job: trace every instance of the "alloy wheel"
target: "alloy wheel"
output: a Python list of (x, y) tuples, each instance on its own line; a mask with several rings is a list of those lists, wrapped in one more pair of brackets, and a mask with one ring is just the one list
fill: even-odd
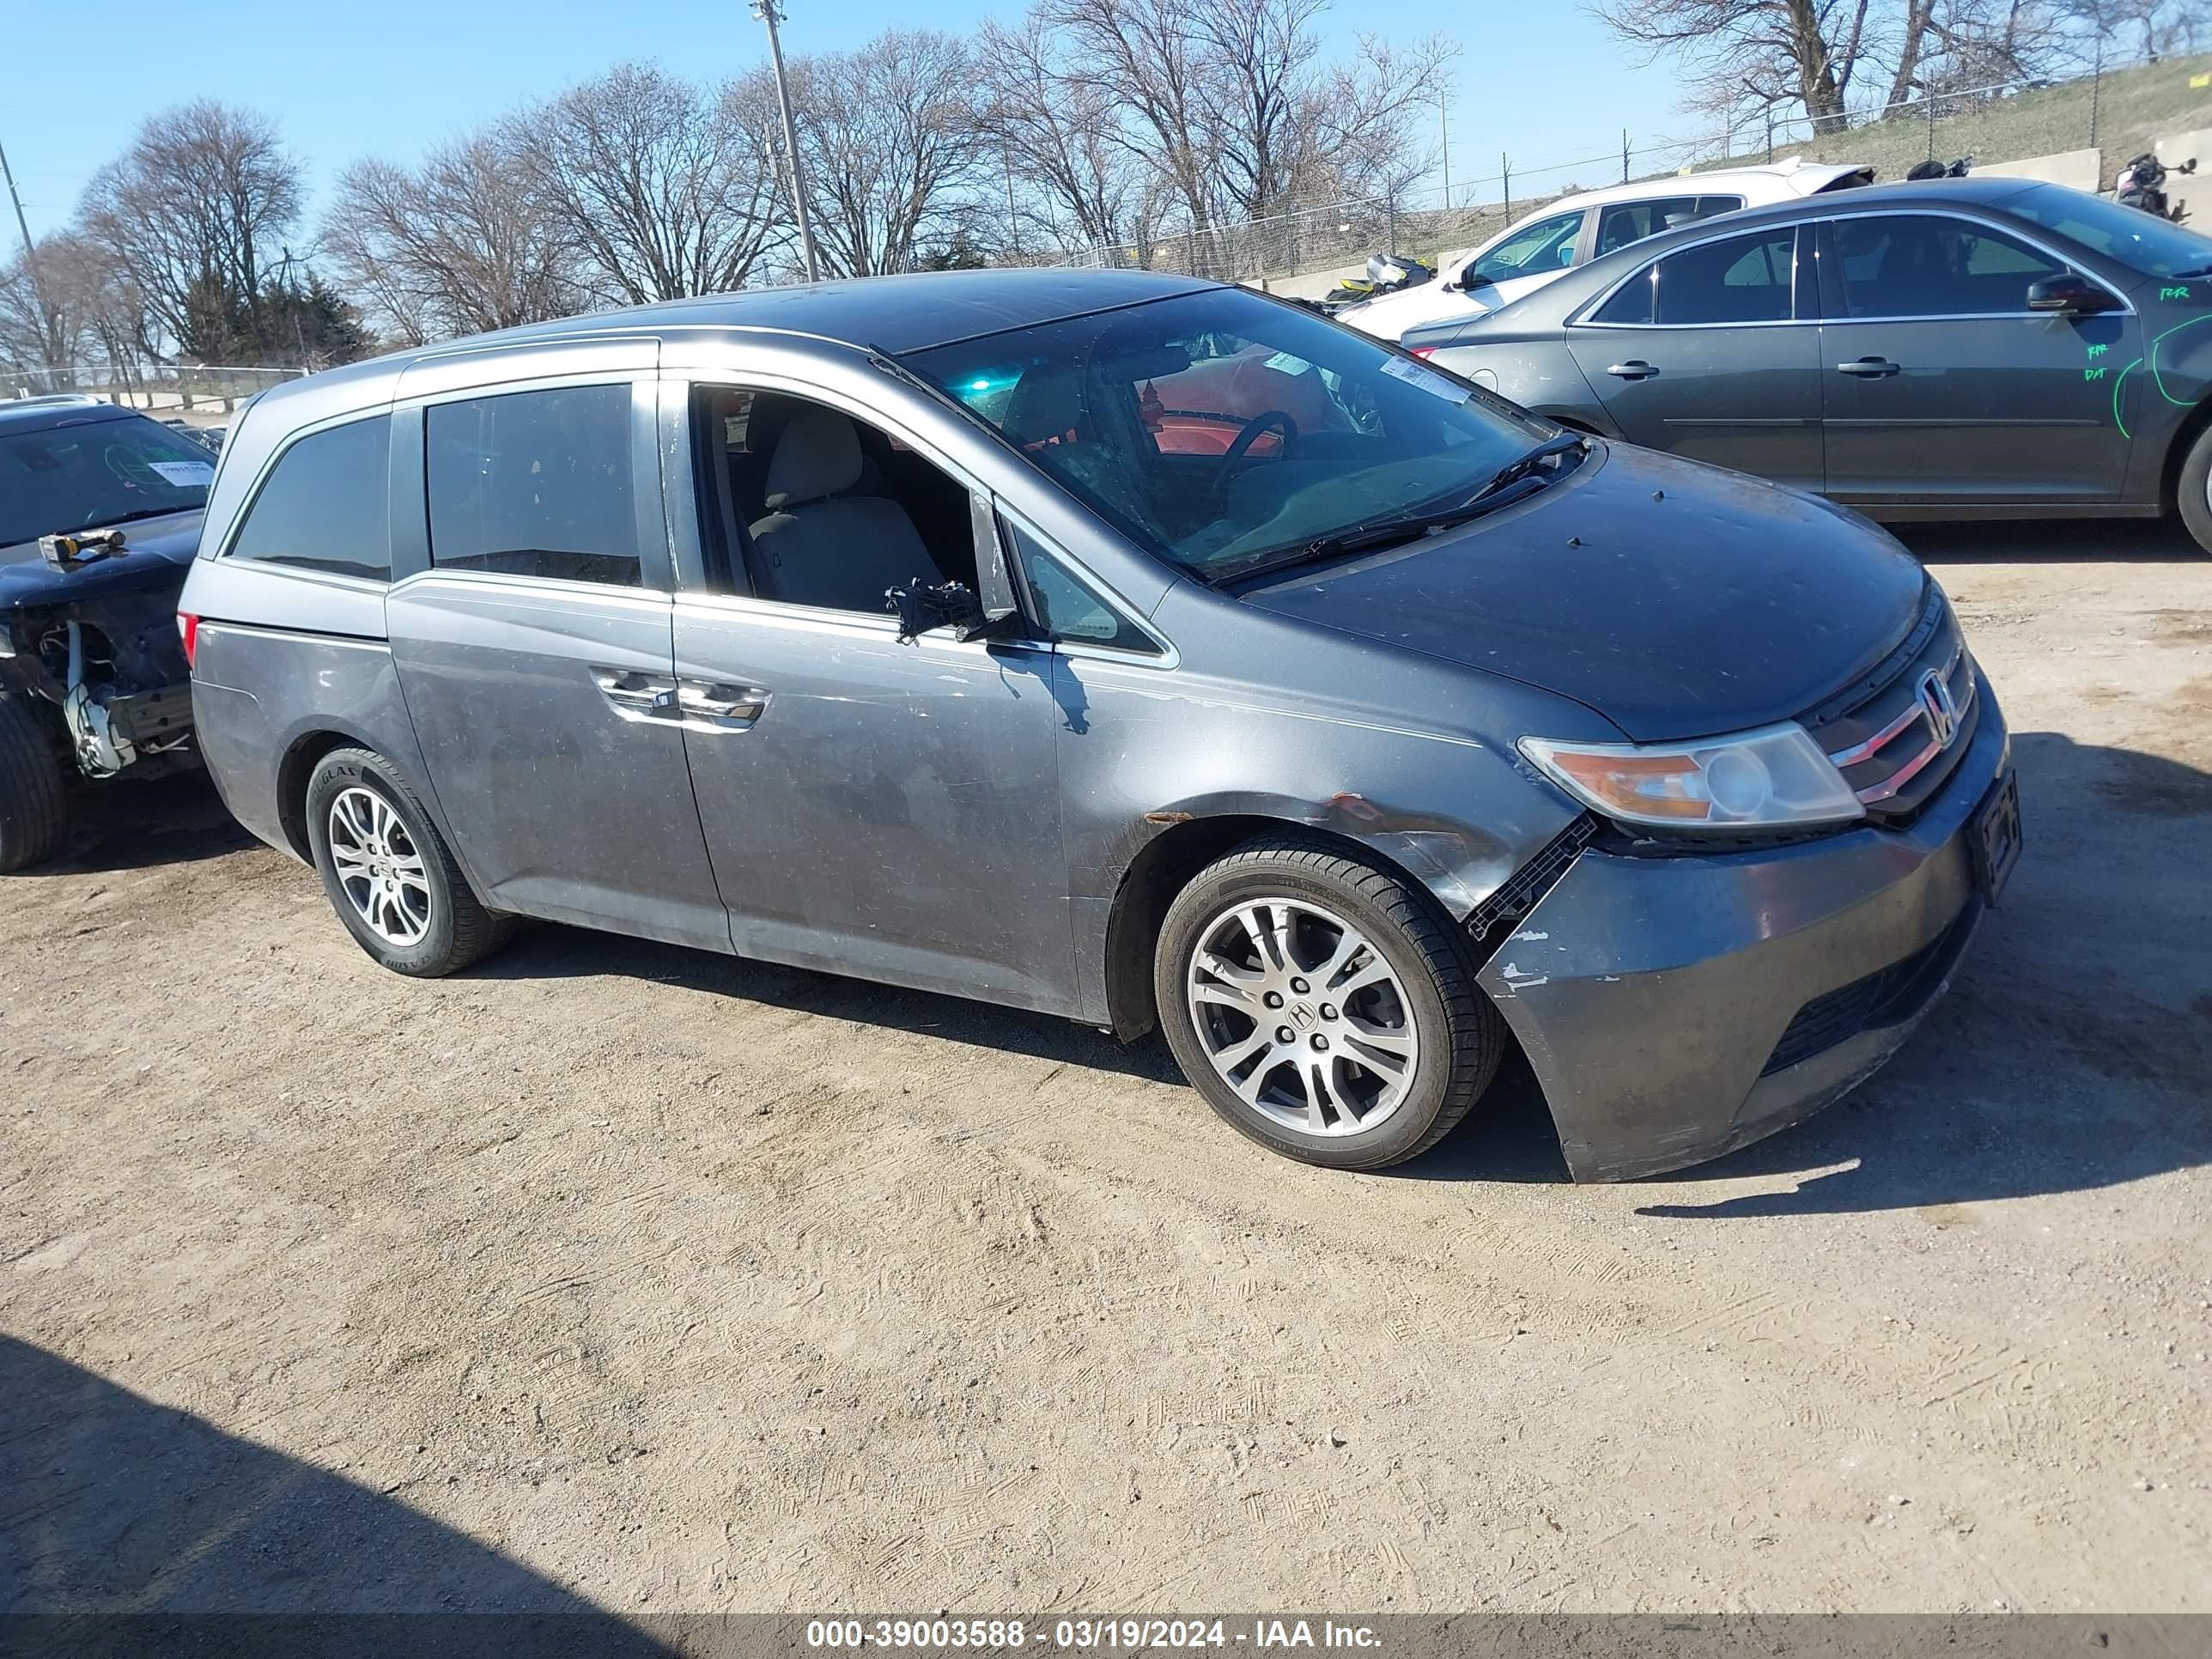
[(331, 800), (327, 817), (328, 843), (338, 884), (360, 917), (375, 936), (387, 945), (405, 949), (421, 942), (430, 927), (431, 892), (422, 857), (392, 803), (374, 790), (354, 786), (343, 790)]
[(1408, 999), (1380, 949), (1340, 915), (1304, 899), (1267, 897), (1237, 902), (1204, 928), (1186, 971), (1186, 992), (1192, 1020), (1209, 1061), (1238, 1097), (1285, 1129), (1306, 1136), (1334, 1137), (1369, 1132), (1386, 1120), (1405, 1099), (1420, 1063), (1419, 1037)]

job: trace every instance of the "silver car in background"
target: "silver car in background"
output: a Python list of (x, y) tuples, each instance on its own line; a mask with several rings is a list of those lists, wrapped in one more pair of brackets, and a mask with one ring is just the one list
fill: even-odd
[(403, 974), (457, 971), (533, 916), (1011, 1005), (1139, 1036), (1158, 1024), (1196, 1090), (1245, 1134), (1316, 1164), (1374, 1169), (1434, 1146), (1484, 1095), (1510, 1039), (1527, 1052), (1577, 1177), (1622, 1177), (1710, 1157), (1817, 1109), (1887, 1059), (1943, 987), (2019, 846), (2006, 726), (1940, 592), (1893, 541), (1850, 515), (1761, 483), (1571, 434), (1305, 310), (1237, 289), (1135, 271), (981, 271), (893, 278), (664, 304), (416, 350), (289, 384), (257, 399), (227, 442), (182, 615), (207, 765), (244, 824), (316, 867), (337, 916), (371, 957)]

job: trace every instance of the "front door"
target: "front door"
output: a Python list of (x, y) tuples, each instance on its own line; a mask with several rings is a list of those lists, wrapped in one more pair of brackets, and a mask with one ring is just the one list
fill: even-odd
[(2121, 493), (2130, 444), (2114, 402), (2123, 368), (2138, 356), (2139, 319), (2128, 310), (2074, 317), (2028, 312), (2027, 287), (2068, 270), (2065, 262), (1984, 222), (1932, 211), (1840, 216), (1820, 227), (1821, 355), (1828, 494), (1861, 504), (2112, 501)]
[(422, 481), (427, 544), (419, 568), (390, 590), (386, 618), (393, 659), (432, 784), (465, 861), (495, 907), (726, 951), (729, 936), (691, 793), (683, 732), (675, 719), (671, 584), (653, 430), (656, 387), (649, 377), (470, 396), (402, 410), (395, 424), (395, 477)]
[(1796, 229), (1788, 225), (1680, 248), (1632, 276), (1567, 333), (1569, 349), (1622, 435), (1631, 442), (1818, 491), (1822, 486), (1819, 325), (1797, 309)]
[(1060, 848), (1051, 647), (957, 640), (941, 628), (902, 643), (884, 602), (885, 584), (914, 575), (976, 584), (975, 538), (990, 516), (975, 512), (969, 490), (915, 447), (842, 411), (781, 392), (694, 392), (702, 522), (722, 526), (730, 548), (703, 562), (731, 592), (681, 594), (675, 609), (675, 659), (694, 789), (735, 948), (740, 954), (1060, 1012), (1075, 1006), (1066, 869)]

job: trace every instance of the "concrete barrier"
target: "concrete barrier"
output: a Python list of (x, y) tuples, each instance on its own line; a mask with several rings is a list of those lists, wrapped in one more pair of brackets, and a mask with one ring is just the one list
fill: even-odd
[(2197, 129), (2166, 137), (2155, 142), (2153, 153), (2170, 169), (2194, 156), (2199, 164), (2197, 174), (2184, 175), (2170, 171), (2166, 186), (2170, 198), (2185, 210), (2184, 222), (2197, 231), (2212, 234), (2212, 129)]
[(1293, 276), (1270, 276), (1245, 279), (1245, 285), (1285, 297), (1314, 300), (1322, 298), (1340, 283), (1351, 278), (1364, 278), (1366, 263), (1364, 257), (1360, 261), (1324, 270)]
[(2099, 189), (2102, 173), (2101, 150), (2089, 149), (1973, 167), (1971, 171), (1974, 176), (2010, 177), (2033, 179), (2094, 192)]

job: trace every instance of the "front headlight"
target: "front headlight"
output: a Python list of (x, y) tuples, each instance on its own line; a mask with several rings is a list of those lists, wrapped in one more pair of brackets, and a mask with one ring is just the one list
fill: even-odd
[(1729, 737), (1674, 744), (1613, 744), (1561, 742), (1526, 736), (1518, 744), (1522, 755), (1545, 775), (1599, 812), (1625, 823), (1680, 830), (1791, 827), (1850, 821), (1864, 817), (1864, 806), (1803, 727), (1787, 722)]

